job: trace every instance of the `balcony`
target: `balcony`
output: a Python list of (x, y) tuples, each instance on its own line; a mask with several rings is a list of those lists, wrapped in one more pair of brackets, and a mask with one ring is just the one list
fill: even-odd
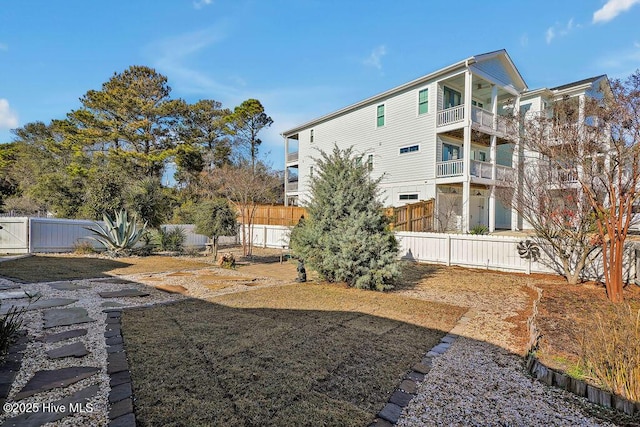
[(287, 182), (286, 187), (286, 191), (287, 193), (292, 192), (297, 192), (299, 188), (299, 181), (297, 180), (293, 181), (291, 181)]
[(299, 157), (299, 152), (297, 151), (295, 152), (293, 152), (287, 153), (287, 163), (295, 162), (298, 161)]
[[(442, 127), (463, 122), (465, 118), (465, 109), (464, 104), (439, 111), (437, 117), (437, 127)], [(471, 113), (471, 118), (473, 125), (480, 128), (481, 130), (490, 131), (494, 131), (494, 114), (482, 108), (476, 106), (472, 106)], [(496, 122), (496, 132), (503, 134), (508, 134), (508, 122), (504, 116), (498, 115)]]
[[(445, 178), (457, 176), (463, 176), (464, 170), (464, 159), (458, 159), (456, 160), (452, 160), (440, 162), (437, 162), (437, 178)], [(488, 162), (484, 162), (472, 159), (470, 167), (470, 175), (473, 177), (485, 179), (492, 179), (492, 164)], [(496, 165), (496, 181), (503, 181), (505, 182), (514, 180), (514, 169), (508, 166), (500, 165)]]

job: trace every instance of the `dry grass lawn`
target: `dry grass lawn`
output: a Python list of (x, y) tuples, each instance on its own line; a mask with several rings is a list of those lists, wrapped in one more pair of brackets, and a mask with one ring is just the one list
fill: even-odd
[(137, 420), (142, 425), (314, 425), (364, 426), (371, 422), (407, 371), (450, 329), (465, 310), (454, 306), (411, 299), (399, 296), (328, 285), (298, 284), (265, 288), (222, 296), (210, 301), (194, 300), (142, 310), (127, 311), (123, 317), (123, 331), (133, 379)]
[(91, 256), (69, 255), (43, 255), (39, 254), (31, 257), (8, 261), (0, 263), (0, 276), (28, 283), (116, 276), (145, 273), (151, 273), (194, 269), (212, 267), (209, 263), (190, 259), (165, 256), (133, 257), (126, 257), (114, 259)]

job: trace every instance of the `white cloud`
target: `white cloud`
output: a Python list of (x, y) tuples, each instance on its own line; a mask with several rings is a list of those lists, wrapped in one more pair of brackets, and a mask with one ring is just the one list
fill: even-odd
[(0, 129), (10, 129), (18, 127), (18, 117), (16, 113), (10, 108), (9, 103), (6, 99), (0, 98)]
[(387, 54), (386, 45), (380, 45), (373, 49), (373, 50), (369, 56), (363, 60), (363, 64), (367, 66), (371, 66), (380, 70), (382, 69), (382, 65), (381, 61), (383, 56)]
[(613, 19), (622, 13), (627, 11), (635, 4), (640, 3), (640, 0), (608, 0), (606, 4), (600, 9), (593, 13), (593, 23), (603, 22), (607, 22)]
[(550, 44), (554, 38), (558, 37), (562, 37), (567, 35), (574, 29), (582, 26), (574, 24), (574, 18), (570, 18), (566, 25), (564, 25), (557, 23), (553, 26), (548, 28), (545, 34), (546, 43)]
[(620, 50), (610, 52), (607, 56), (598, 59), (595, 67), (599, 70), (604, 70), (612, 78), (625, 78), (632, 74), (638, 68), (637, 64), (640, 63), (640, 43), (634, 42), (632, 47)]
[(213, 2), (213, 0), (198, 0), (193, 2), (193, 7), (196, 9), (201, 9), (201, 8), (212, 4)]

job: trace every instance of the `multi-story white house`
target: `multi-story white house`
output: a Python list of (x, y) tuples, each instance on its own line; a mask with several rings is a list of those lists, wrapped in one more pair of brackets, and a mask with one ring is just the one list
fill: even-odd
[(530, 90), (505, 49), (471, 57), (397, 87), (283, 132), (285, 147), (285, 204), (302, 206), (309, 197), (309, 185), (318, 149), (329, 152), (336, 143), (340, 148), (353, 147), (361, 162), (369, 168), (373, 177), (382, 176), (382, 202), (388, 206), (399, 206), (419, 200), (436, 199), (436, 227), (441, 230), (457, 230), (466, 232), (476, 225), (485, 225), (490, 229), (522, 229), (522, 221), (514, 210), (500, 202), (495, 190), (502, 186), (516, 185), (518, 181), (517, 167), (523, 154), (519, 144), (519, 131), (510, 119), (518, 112), (546, 112), (559, 98), (576, 97), (581, 105), (585, 96), (594, 96), (605, 75), (550, 89)]

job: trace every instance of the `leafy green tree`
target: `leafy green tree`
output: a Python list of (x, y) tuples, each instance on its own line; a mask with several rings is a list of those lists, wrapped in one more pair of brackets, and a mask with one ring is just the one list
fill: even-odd
[(237, 141), (248, 148), (251, 161), (252, 170), (255, 172), (258, 148), (262, 141), (258, 137), (259, 132), (273, 123), (272, 118), (265, 113), (263, 105), (256, 99), (247, 99), (235, 108), (231, 117), (231, 121), (230, 125), (234, 132)]
[(103, 168), (93, 168), (90, 172), (85, 187), (84, 202), (80, 210), (80, 216), (89, 219), (100, 219), (105, 213), (112, 212), (116, 212), (123, 208), (125, 204), (125, 191), (129, 186), (128, 180), (117, 171), (107, 166)]
[(149, 227), (157, 229), (166, 219), (169, 212), (170, 201), (161, 184), (159, 179), (153, 178), (145, 178), (136, 185), (133, 186), (128, 192), (126, 200), (126, 205), (129, 211), (133, 212), (140, 220), (145, 222)]
[(303, 223), (292, 231), (290, 242), (292, 250), (328, 282), (346, 282), (349, 286), (365, 289), (385, 290), (392, 287), (399, 276), (399, 270), (397, 257), (398, 245), (394, 235), (390, 229), (388, 219), (383, 212), (383, 206), (378, 200), (380, 178), (375, 180), (371, 178), (365, 165), (357, 165), (351, 149), (341, 150), (336, 145), (330, 154), (320, 151), (320, 158), (316, 159), (317, 171), (311, 179), (311, 199), (307, 207), (308, 215)]
[(218, 242), (220, 236), (231, 236), (237, 234), (238, 226), (236, 218), (237, 214), (235, 210), (231, 208), (225, 199), (214, 199), (204, 201), (198, 204), (195, 217), (196, 233), (208, 236), (212, 241), (212, 253), (214, 258), (217, 258)]

